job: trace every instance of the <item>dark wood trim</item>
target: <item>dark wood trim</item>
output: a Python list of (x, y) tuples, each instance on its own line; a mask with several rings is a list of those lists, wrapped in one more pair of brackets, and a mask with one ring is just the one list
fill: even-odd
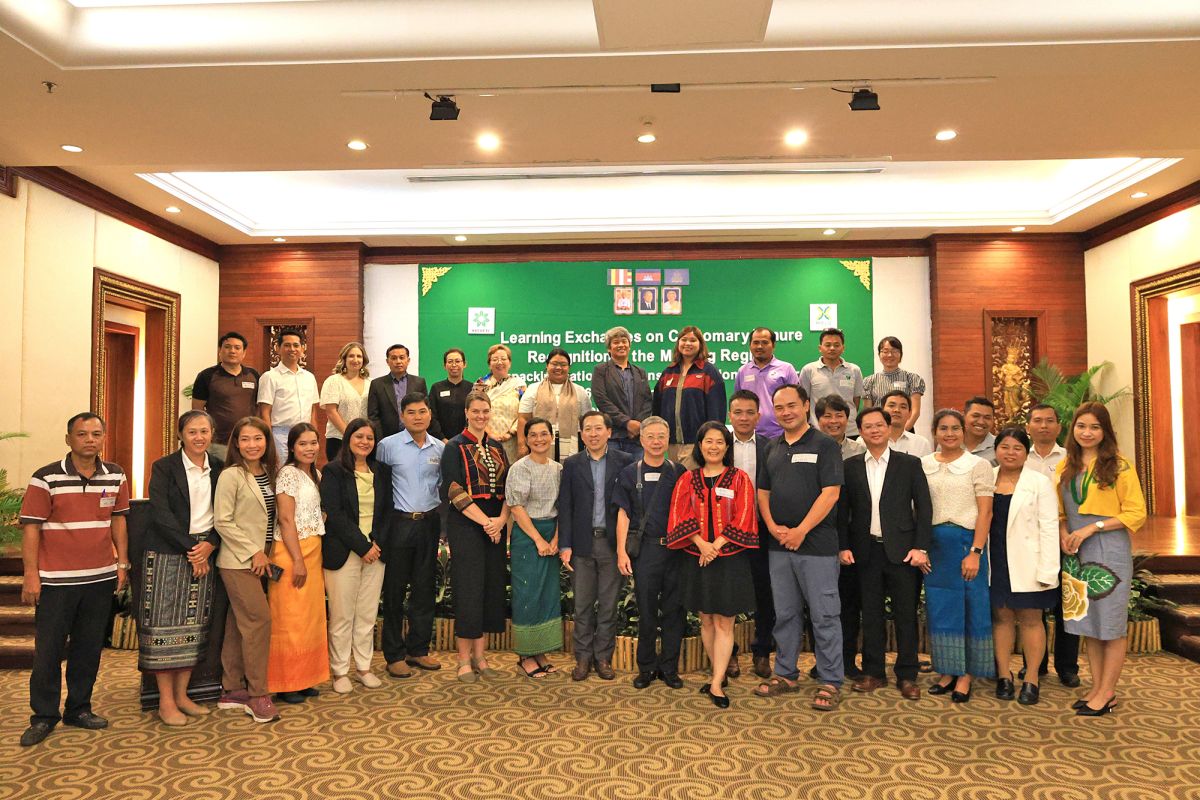
[(453, 247), (378, 247), (365, 249), (364, 263), (381, 264), (436, 263), (441, 264), (538, 261), (690, 260), (765, 258), (858, 257), (925, 257), (929, 255), (928, 240), (850, 240), (830, 242), (692, 242), (687, 243), (515, 245)]
[(1072, 243), (1081, 243), (1081, 233), (1023, 233), (951, 233), (931, 234), (925, 241), (929, 243), (930, 249), (938, 243), (962, 243), (967, 244), (993, 242), (1044, 244), (1057, 242)]
[(16, 175), (12, 168), (0, 165), (0, 195), (16, 198)]
[(220, 245), (177, 224), (150, 212), (59, 167), (9, 167), (10, 172), (47, 188), (83, 205), (211, 260), (218, 261), (220, 256)]
[(1184, 210), (1200, 204), (1200, 180), (1190, 184), (1098, 225), (1083, 233), (1085, 249), (1091, 249)]

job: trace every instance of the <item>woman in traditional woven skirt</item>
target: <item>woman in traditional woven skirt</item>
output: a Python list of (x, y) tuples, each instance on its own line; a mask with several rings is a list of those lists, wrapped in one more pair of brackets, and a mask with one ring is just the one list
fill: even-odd
[(271, 562), (283, 570), (281, 578), (270, 583), (268, 593), (272, 619), (268, 671), (268, 688), (284, 702), (299, 703), (320, 693), (315, 686), (328, 680), (330, 675), (321, 541), (325, 531), (319, 491), (320, 474), (314, 464), (320, 447), (317, 432), (311, 424), (299, 423), (289, 430), (287, 458), (276, 479), (276, 500), (278, 507), (276, 539), (271, 555)]
[(554, 435), (549, 421), (535, 416), (526, 423), (523, 438), (530, 451), (529, 455), (518, 460), (509, 471), (506, 483), (506, 497), (515, 525), (510, 546), (511, 559), (513, 646), (519, 657), (518, 667), (527, 677), (538, 678), (557, 671), (544, 654), (560, 649), (563, 645), (560, 591), (560, 563), (558, 558), (557, 505), (562, 465), (551, 458)]
[(155, 676), (159, 693), (159, 717), (167, 726), (183, 726), (193, 717), (207, 715), (210, 710), (191, 701), (186, 694), (193, 668), (206, 654), (216, 575), (210, 560), (220, 540), (214, 528), (213, 499), (222, 461), (206, 453), (213, 436), (213, 420), (205, 411), (191, 410), (180, 416), (178, 427), (181, 449), (154, 462), (149, 483), (150, 520), (146, 528), (138, 622), (139, 669)]

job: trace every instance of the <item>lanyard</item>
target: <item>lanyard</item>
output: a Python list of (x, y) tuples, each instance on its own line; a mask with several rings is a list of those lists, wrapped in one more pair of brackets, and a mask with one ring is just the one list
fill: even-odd
[(1072, 497), (1078, 507), (1088, 500), (1087, 499), (1090, 486), (1093, 481), (1093, 468), (1089, 468), (1080, 480), (1072, 480), (1070, 486)]

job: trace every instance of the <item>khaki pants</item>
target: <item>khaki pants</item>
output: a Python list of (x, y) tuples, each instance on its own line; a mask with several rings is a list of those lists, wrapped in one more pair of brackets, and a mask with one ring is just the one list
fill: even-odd
[(699, 466), (692, 457), (694, 445), (690, 444), (671, 444), (668, 449), (668, 457), (672, 460), (680, 464), (689, 470), (695, 469)]
[(268, 695), (267, 672), (270, 642), (271, 614), (266, 594), (263, 590), (261, 579), (248, 570), (219, 569), (219, 573), (226, 588), (230, 604), (225, 630), (222, 651), (223, 688), (227, 693), (242, 689), (244, 684), (251, 698)]
[(334, 676), (348, 675), (352, 654), (356, 668), (360, 671), (370, 671), (374, 645), (374, 627), (379, 614), (379, 606), (385, 566), (381, 560), (366, 565), (357, 554), (351, 552), (343, 566), (337, 570), (324, 570), (329, 613), (328, 634), (330, 669)]

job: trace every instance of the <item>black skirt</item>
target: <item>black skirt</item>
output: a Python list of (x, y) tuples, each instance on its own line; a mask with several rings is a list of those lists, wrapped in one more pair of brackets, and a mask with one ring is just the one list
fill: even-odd
[(698, 556), (686, 551), (682, 554), (681, 581), (683, 604), (689, 611), (730, 617), (754, 611), (756, 604), (749, 552), (744, 550), (731, 555), (718, 557), (706, 566), (700, 568)]

